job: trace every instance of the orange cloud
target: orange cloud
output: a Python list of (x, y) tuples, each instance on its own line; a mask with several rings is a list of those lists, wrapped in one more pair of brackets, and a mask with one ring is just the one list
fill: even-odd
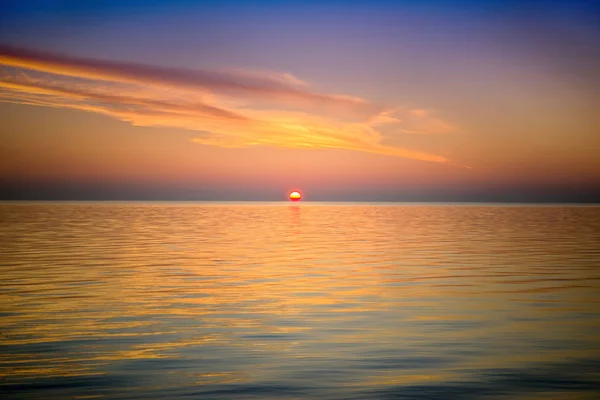
[(305, 90), (298, 83), (303, 82), (289, 74), (276, 74), (244, 72), (235, 69), (218, 71), (153, 66), (144, 64), (93, 59), (17, 48), (0, 44), (0, 65), (8, 66), (59, 75), (97, 80), (141, 84), (152, 84), (170, 87), (195, 88), (213, 90), (226, 95), (242, 95), (274, 101), (281, 101), (303, 106), (320, 107), (328, 107), (334, 109), (346, 108), (354, 112), (372, 112), (376, 107), (364, 99), (349, 96), (317, 93)]
[[(336, 94), (326, 94), (310, 91), (307, 83), (290, 74), (239, 70), (209, 71), (162, 67), (68, 56), (0, 46), (0, 66), (8, 67), (0, 77), (0, 101), (44, 106), (69, 108), (102, 114), (139, 126), (179, 128), (201, 132), (192, 142), (223, 147), (268, 146), (299, 148), (333, 148), (374, 153), (433, 162), (449, 162), (442, 156), (381, 144), (383, 138), (376, 128), (384, 124), (394, 127), (398, 132), (431, 133), (453, 131), (453, 126), (417, 110), (383, 109), (362, 98)], [(356, 119), (350, 122), (349, 113)]]

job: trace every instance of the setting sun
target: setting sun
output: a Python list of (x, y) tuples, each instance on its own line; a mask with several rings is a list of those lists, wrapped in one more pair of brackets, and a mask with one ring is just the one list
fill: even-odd
[(298, 191), (292, 191), (289, 195), (289, 199), (293, 201), (298, 201), (302, 198), (302, 194)]

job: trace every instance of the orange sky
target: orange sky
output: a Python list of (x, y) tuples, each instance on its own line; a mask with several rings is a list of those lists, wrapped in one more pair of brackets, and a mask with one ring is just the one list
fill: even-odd
[[(241, 5), (226, 9), (167, 3), (123, 15), (117, 6), (101, 10), (75, 9), (69, 14), (50, 10), (35, 15), (17, 7), (0, 32), (0, 121), (1, 145), (0, 179), (10, 197), (58, 198), (66, 186), (74, 198), (102, 198), (103, 190), (110, 188), (110, 197), (215, 200), (259, 199), (279, 200), (278, 194), (296, 186), (307, 192), (307, 200), (517, 200), (598, 201), (600, 183), (600, 115), (597, 111), (600, 57), (599, 34), (583, 12), (561, 13), (562, 8), (540, 10), (502, 8), (497, 20), (475, 8), (458, 11), (436, 3), (434, 7), (411, 7), (380, 3), (345, 9), (313, 5), (302, 10), (289, 6), (249, 9)], [(562, 40), (579, 46), (567, 46), (555, 36), (559, 27)], [(526, 23), (514, 16), (536, 17)]]

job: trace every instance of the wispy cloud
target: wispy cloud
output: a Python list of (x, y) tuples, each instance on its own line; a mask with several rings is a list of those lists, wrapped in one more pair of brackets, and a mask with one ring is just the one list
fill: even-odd
[(141, 64), (100, 60), (27, 50), (0, 45), (0, 101), (43, 106), (77, 109), (106, 115), (139, 126), (180, 128), (200, 132), (193, 142), (209, 145), (228, 147), (242, 147), (260, 145), (297, 148), (335, 148), (375, 153), (434, 162), (449, 162), (442, 156), (382, 144), (383, 136), (377, 129), (384, 124), (400, 132), (422, 134), (454, 132), (454, 126), (434, 117), (432, 111), (384, 108), (360, 97), (322, 93), (311, 90), (309, 84), (290, 74), (232, 69), (216, 71), (160, 67)]

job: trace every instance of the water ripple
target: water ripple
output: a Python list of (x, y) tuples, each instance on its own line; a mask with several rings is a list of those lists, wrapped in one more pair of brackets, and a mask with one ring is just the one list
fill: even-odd
[(2, 398), (97, 398), (142, 399), (155, 398), (354, 399), (595, 398), (600, 395), (600, 218), (599, 207), (333, 205), (126, 203), (1, 204), (0, 208), (0, 394)]

